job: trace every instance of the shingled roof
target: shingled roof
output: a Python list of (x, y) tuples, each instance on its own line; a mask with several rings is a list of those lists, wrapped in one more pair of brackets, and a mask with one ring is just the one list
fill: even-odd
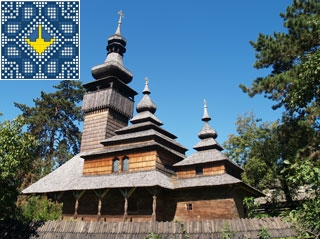
[(204, 121), (204, 125), (198, 134), (200, 141), (193, 147), (198, 151), (181, 161), (173, 165), (178, 167), (181, 166), (195, 165), (207, 163), (212, 163), (221, 161), (225, 161), (233, 168), (241, 173), (243, 169), (234, 163), (225, 155), (221, 152), (223, 149), (221, 145), (216, 141), (217, 135), (216, 131), (210, 127), (209, 122), (211, 119), (207, 111), (206, 101), (204, 101), (204, 113), (202, 119)]
[[(179, 179), (175, 177), (169, 177), (162, 173), (155, 170), (129, 173), (113, 174), (94, 176), (84, 176), (82, 172), (84, 160), (81, 156), (81, 154), (78, 154), (60, 167), (22, 191), (25, 194), (44, 193), (77, 190), (85, 190), (107, 188), (145, 187), (158, 186), (168, 189), (172, 189), (187, 188), (203, 186), (216, 186), (238, 184), (243, 184), (242, 181), (228, 174), (224, 174), (211, 176), (207, 176), (185, 179)], [(68, 178), (64, 176), (68, 174)]]
[(150, 147), (156, 147), (161, 148), (183, 160), (173, 165), (177, 167), (205, 163), (224, 161), (236, 170), (242, 169), (234, 164), (221, 152), (222, 147), (218, 145), (214, 139), (217, 137), (217, 133), (209, 126), (208, 121), (211, 119), (208, 114), (205, 106), (204, 115), (202, 119), (205, 123), (204, 127), (199, 133), (200, 142), (207, 141), (210, 137), (214, 140), (204, 146), (194, 147), (199, 151), (186, 158), (185, 154), (186, 148), (184, 147), (175, 140), (176, 136), (163, 129), (161, 121), (154, 117), (150, 117), (156, 112), (156, 106), (151, 100), (149, 96), (150, 92), (148, 85), (148, 80), (146, 80), (143, 98), (137, 107), (137, 116), (132, 119), (132, 125), (128, 126), (116, 131), (116, 135), (109, 138), (103, 141), (105, 147), (99, 150), (83, 152), (77, 155), (60, 167), (21, 192), (26, 194), (54, 192), (77, 190), (88, 190), (108, 188), (147, 187), (158, 186), (170, 190), (186, 188), (201, 187), (207, 187), (229, 185), (239, 185), (247, 191), (262, 197), (263, 194), (257, 191), (241, 181), (238, 177), (227, 173), (217, 175), (201, 176), (190, 178), (178, 178), (172, 174), (170, 176), (156, 170), (123, 173), (119, 174), (117, 173), (101, 175), (83, 175), (82, 171), (85, 159), (103, 155), (113, 154), (117, 152), (124, 152), (132, 150), (146, 149)]

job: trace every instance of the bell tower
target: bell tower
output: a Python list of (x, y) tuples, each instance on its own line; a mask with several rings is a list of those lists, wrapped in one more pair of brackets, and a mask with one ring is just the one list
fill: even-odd
[(81, 152), (85, 151), (101, 149), (103, 146), (100, 142), (105, 139), (115, 135), (115, 131), (128, 125), (129, 119), (132, 118), (134, 109), (134, 97), (137, 93), (127, 85), (132, 80), (133, 76), (131, 72), (124, 67), (122, 59), (123, 55), (126, 51), (126, 40), (121, 34), (120, 28), (121, 26), (123, 16), (122, 11), (117, 12), (120, 16), (115, 34), (114, 34), (108, 38), (107, 55), (105, 62), (92, 68), (92, 75), (95, 80), (84, 85), (86, 92), (83, 99), (82, 109), (85, 114), (82, 138), (81, 147)]

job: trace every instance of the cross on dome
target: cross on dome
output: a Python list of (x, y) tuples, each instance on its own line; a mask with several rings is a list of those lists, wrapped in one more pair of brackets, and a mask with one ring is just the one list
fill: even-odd
[(115, 34), (121, 35), (120, 26), (122, 22), (122, 18), (124, 18), (124, 15), (121, 9), (120, 11), (119, 9), (118, 13), (119, 15), (118, 26), (116, 31)]

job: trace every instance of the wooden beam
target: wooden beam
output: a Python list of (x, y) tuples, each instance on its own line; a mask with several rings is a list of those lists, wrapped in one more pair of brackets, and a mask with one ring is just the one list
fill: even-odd
[(78, 215), (78, 211), (79, 201), (81, 197), (82, 197), (85, 192), (85, 190), (81, 190), (83, 191), (73, 191), (73, 194), (75, 198), (75, 207), (74, 218), (76, 219)]
[(120, 191), (122, 194), (124, 198), (124, 220), (126, 220), (128, 215), (127, 213), (128, 207), (128, 198), (132, 195), (136, 188), (134, 187), (135, 188), (131, 188), (128, 192), (128, 189), (120, 189)]
[(101, 217), (101, 216), (102, 200), (110, 190), (111, 189), (107, 189), (103, 190), (94, 190), (95, 193), (98, 198), (98, 207), (97, 220), (99, 221)]
[(156, 221), (156, 204), (157, 196), (155, 195), (153, 196), (152, 211), (152, 221)]
[(156, 220), (156, 211), (157, 197), (158, 193), (159, 195), (159, 190), (156, 188), (147, 188), (148, 192), (152, 195), (153, 200), (152, 207), (152, 221), (155, 222)]
[(124, 197), (125, 197), (129, 198), (135, 190), (136, 188), (135, 186), (134, 188), (130, 188), (129, 191), (126, 187), (126, 189), (120, 189), (120, 191), (123, 196)]

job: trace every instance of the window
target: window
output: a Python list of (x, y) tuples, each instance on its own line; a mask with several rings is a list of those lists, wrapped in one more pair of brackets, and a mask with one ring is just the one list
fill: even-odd
[(203, 175), (203, 167), (198, 166), (197, 168), (196, 166), (196, 175)]
[(117, 158), (116, 157), (113, 161), (112, 167), (112, 171), (115, 172), (119, 172), (119, 159)]
[(192, 203), (187, 203), (186, 206), (187, 211), (192, 211), (193, 207), (192, 208)]
[(129, 158), (128, 157), (124, 157), (122, 161), (122, 171), (128, 171), (129, 169)]

